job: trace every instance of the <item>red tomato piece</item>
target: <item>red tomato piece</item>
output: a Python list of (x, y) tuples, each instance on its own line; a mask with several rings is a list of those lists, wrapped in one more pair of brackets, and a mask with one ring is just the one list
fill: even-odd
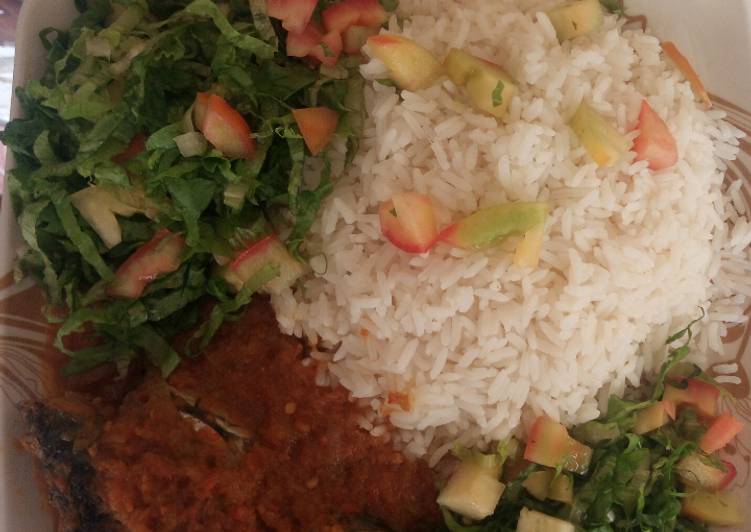
[(120, 266), (116, 272), (115, 278), (108, 290), (109, 295), (116, 298), (133, 299), (140, 297), (147, 285), (156, 279), (159, 275), (176, 271), (180, 265), (180, 256), (185, 245), (185, 240), (181, 235), (177, 235), (166, 229), (162, 229), (148, 242), (139, 248)]
[(325, 9), (321, 14), (324, 26), (328, 32), (334, 31), (342, 34), (346, 29), (355, 24), (357, 24), (360, 18), (360, 11), (346, 2), (338, 2)]
[(379, 0), (344, 0), (348, 5), (359, 12), (359, 18), (356, 24), (375, 28), (380, 28), (387, 20), (389, 16)]
[(210, 97), (210, 93), (198, 92), (194, 103), (193, 114), (193, 118), (194, 124), (198, 129), (202, 128), (206, 115), (206, 110), (207, 110)]
[(117, 164), (123, 165), (132, 160), (145, 150), (145, 148), (147, 137), (144, 133), (137, 133), (131, 140), (129, 144), (124, 151), (112, 158), (112, 161)]
[(231, 158), (252, 159), (255, 154), (256, 142), (252, 135), (252, 131), (246, 120), (220, 96), (211, 93), (208, 100), (205, 116), (200, 128), (207, 140), (225, 156)]
[(385, 237), (397, 247), (409, 253), (423, 253), (428, 251), (436, 244), (438, 233), (432, 203), (428, 196), (412, 192), (408, 192), (394, 195), (392, 199), (382, 203), (379, 209), (380, 226)]
[(323, 64), (329, 66), (335, 66), (340, 56), (343, 49), (343, 44), (341, 34), (332, 31), (324, 35), (318, 45), (314, 46), (309, 55), (311, 57), (318, 60)]
[(297, 109), (293, 111), (293, 115), (303, 136), (305, 143), (313, 156), (318, 155), (329, 143), (337, 127), (339, 115), (336, 111), (325, 107), (317, 107), (315, 108)]
[(726, 473), (720, 484), (718, 488), (720, 490), (724, 490), (730, 485), (737, 475), (737, 470), (735, 466), (730, 462), (723, 460), (721, 462), (726, 469)]
[(634, 140), (633, 149), (637, 154), (636, 160), (640, 161), (645, 160), (649, 162), (649, 168), (656, 171), (671, 167), (677, 162), (678, 154), (676, 142), (665, 123), (649, 105), (646, 100), (643, 100), (639, 117), (638, 128), (640, 132), (639, 136)]
[(286, 38), (286, 47), (287, 55), (291, 57), (306, 57), (312, 52), (313, 48), (320, 44), (323, 35), (321, 31), (312, 24), (310, 24), (301, 32), (297, 33), (289, 32)]
[(678, 388), (670, 385), (666, 385), (663, 399), (668, 401), (677, 406), (684, 404), (690, 405), (696, 408), (697, 412), (704, 417), (714, 417), (717, 412), (717, 401), (721, 392), (715, 386), (699, 379), (688, 379), (688, 381), (685, 388)]
[(302, 33), (310, 21), (317, 4), (317, 0), (267, 0), (267, 12), (270, 17), (278, 19), (282, 21), (282, 25), (288, 32)]
[(273, 293), (277, 293), (283, 289), (293, 284), (305, 271), (300, 262), (293, 258), (275, 235), (269, 235), (254, 243), (239, 253), (223, 272), (224, 279), (238, 290), (241, 290), (245, 283), (264, 267), (273, 264), (279, 267), (279, 275), (268, 283), (266, 288)]
[(702, 437), (699, 443), (700, 448), (708, 454), (710, 454), (723, 448), (739, 434), (743, 428), (743, 423), (726, 412), (717, 417), (707, 431)]
[(584, 473), (588, 469), (593, 450), (570, 437), (565, 427), (546, 416), (539, 416), (530, 429), (524, 453), (525, 460), (550, 467), (562, 467), (567, 470), (578, 473)]

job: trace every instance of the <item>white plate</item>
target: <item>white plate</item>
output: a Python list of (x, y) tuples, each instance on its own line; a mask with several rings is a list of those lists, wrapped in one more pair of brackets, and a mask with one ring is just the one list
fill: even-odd
[[(41, 298), (38, 290), (29, 283), (12, 284), (12, 270), (19, 239), (7, 196), (2, 198), (0, 213), (0, 389), (0, 423), (2, 427), (0, 470), (0, 531), (44, 532), (54, 530), (54, 519), (41, 491), (39, 477), (34, 471), (32, 460), (17, 444), (21, 429), (15, 404), (19, 401), (43, 394), (49, 375), (44, 355), (49, 352), (49, 330), (41, 316)], [(674, 41), (698, 71), (713, 94), (716, 106), (727, 111), (731, 122), (748, 132), (751, 126), (751, 90), (751, 0), (626, 0), (629, 14), (645, 14), (653, 32), (662, 39)], [(25, 0), (18, 23), (14, 85), (19, 86), (41, 75), (45, 68), (45, 53), (38, 38), (39, 31), (49, 26), (65, 28), (75, 16), (73, 0)], [(739, 399), (734, 409), (751, 427), (751, 403), (747, 370), (751, 368), (751, 350), (748, 326), (730, 330), (727, 346), (727, 359), (743, 362), (738, 372), (743, 384), (730, 387), (731, 392)], [(751, 508), (749, 481), (751, 463), (751, 431), (747, 427), (742, 440), (731, 454), (739, 473), (737, 484), (744, 490)], [(729, 179), (743, 178), (745, 198), (751, 198), (751, 145), (744, 141), (740, 160), (730, 166)], [(11, 116), (18, 117), (20, 110), (15, 100)], [(751, 521), (743, 530), (751, 531)]]

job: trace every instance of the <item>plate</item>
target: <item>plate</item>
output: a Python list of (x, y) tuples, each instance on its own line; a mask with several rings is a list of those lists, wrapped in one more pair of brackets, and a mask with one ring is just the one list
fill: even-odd
[[(20, 245), (20, 236), (6, 194), (0, 208), (0, 391), (0, 425), (2, 429), (0, 446), (0, 530), (45, 532), (55, 530), (54, 517), (47, 503), (31, 457), (20, 448), (18, 437), (23, 433), (15, 405), (20, 401), (44, 395), (55, 380), (50, 362), (52, 332), (42, 316), (44, 300), (40, 291), (29, 281), (14, 282), (13, 264)], [(751, 135), (751, 68), (751, 0), (724, 0), (720, 3), (703, 0), (626, 0), (629, 14), (643, 14), (651, 30), (663, 40), (673, 40), (692, 63), (712, 93), (715, 107), (725, 111), (729, 122)], [(76, 15), (72, 0), (25, 0), (18, 22), (14, 82), (16, 87), (42, 75), (45, 67), (45, 53), (38, 38), (39, 31), (47, 27), (66, 27)], [(740, 382), (725, 385), (736, 399), (733, 405), (728, 399), (722, 408), (734, 410), (751, 427), (751, 403), (748, 372), (751, 368), (751, 330), (747, 324), (730, 329), (725, 340), (726, 358), (721, 362), (738, 364), (733, 375)], [(751, 508), (751, 431), (747, 428), (729, 454), (738, 469), (737, 487), (745, 492)], [(743, 179), (743, 196), (751, 211), (751, 139), (742, 140), (740, 158), (729, 165), (727, 180)], [(10, 116), (17, 117), (21, 112), (15, 99)], [(751, 520), (742, 530), (751, 532)], [(751, 315), (751, 307), (745, 313)]]

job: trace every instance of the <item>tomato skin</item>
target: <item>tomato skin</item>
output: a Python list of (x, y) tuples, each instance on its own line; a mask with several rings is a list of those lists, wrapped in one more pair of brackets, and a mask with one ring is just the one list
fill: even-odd
[(388, 19), (388, 15), (386, 11), (378, 0), (344, 0), (348, 5), (359, 12), (359, 18), (357, 24), (370, 27), (377, 28), (384, 24)]
[(242, 266), (247, 261), (252, 257), (259, 256), (263, 254), (277, 239), (274, 235), (269, 235), (252, 244), (246, 249), (238, 254), (229, 265), (229, 271), (237, 272)]
[(702, 437), (699, 443), (700, 448), (708, 454), (710, 454), (723, 448), (734, 439), (736, 435), (740, 433), (744, 426), (742, 422), (738, 420), (728, 413), (723, 413), (715, 419), (707, 431)]
[(147, 135), (143, 133), (137, 133), (131, 140), (129, 144), (124, 151), (112, 158), (113, 162), (120, 165), (124, 165), (136, 157), (145, 150), (146, 145)]
[(274, 235), (269, 235), (249, 245), (245, 250), (239, 252), (233, 260), (224, 269), (221, 276), (238, 291), (242, 289), (246, 282), (264, 267), (273, 264), (279, 266), (279, 275), (264, 285), (263, 290), (272, 293), (278, 293), (293, 284), (306, 271), (301, 263), (291, 256), (282, 242)]
[(550, 467), (562, 467), (566, 470), (581, 474), (588, 470), (593, 450), (570, 437), (565, 427), (559, 423), (544, 415), (538, 417), (530, 428), (526, 445), (523, 456), (525, 460)]
[(347, 2), (339, 2), (328, 7), (321, 14), (324, 26), (328, 32), (333, 31), (342, 33), (352, 25), (357, 24), (360, 18), (360, 14), (359, 10), (352, 6)]
[(139, 248), (117, 269), (114, 280), (108, 289), (108, 294), (113, 298), (134, 299), (140, 297), (147, 285), (156, 279), (159, 275), (176, 271), (180, 266), (181, 262), (180, 257), (185, 246), (185, 238), (181, 235), (177, 235), (166, 229), (162, 229), (148, 242)]
[(292, 111), (294, 117), (303, 136), (304, 140), (312, 155), (318, 155), (329, 143), (337, 127), (339, 116), (337, 112), (326, 107), (316, 107), (314, 108), (296, 109)]
[(676, 142), (665, 123), (660, 117), (649, 105), (647, 101), (643, 100), (641, 106), (638, 128), (641, 132), (634, 141), (632, 150), (637, 154), (636, 161), (648, 161), (650, 169), (657, 171), (672, 167), (678, 161), (678, 151)]
[(199, 92), (196, 96), (196, 99), (194, 103), (193, 116), (194, 125), (198, 128), (201, 129), (205, 120), (206, 114), (210, 97), (210, 93)]
[(311, 23), (300, 33), (288, 32), (286, 39), (286, 47), (287, 55), (291, 57), (306, 57), (312, 52), (313, 48), (320, 44), (323, 35), (321, 31)]
[(343, 49), (342, 35), (337, 32), (332, 31), (323, 35), (319, 43), (310, 50), (309, 56), (317, 60), (322, 64), (333, 67), (338, 61)]
[(379, 209), (379, 217), (383, 235), (393, 244), (400, 249), (409, 253), (424, 253), (430, 250), (438, 240), (438, 231), (430, 197), (412, 192), (395, 194), (391, 200), (382, 203)]
[(721, 462), (727, 471), (725, 476), (720, 484), (718, 489), (722, 490), (726, 489), (730, 485), (737, 475), (737, 470), (735, 466), (730, 462), (723, 460)]
[(282, 21), (282, 25), (287, 31), (292, 32), (299, 33), (303, 31), (310, 21), (317, 4), (317, 0), (266, 0), (268, 16)]
[(684, 404), (693, 406), (701, 416), (708, 417), (714, 417), (717, 413), (717, 401), (721, 392), (713, 385), (698, 379), (693, 378), (688, 380), (685, 388), (679, 388), (669, 385), (665, 387), (664, 399), (676, 406), (684, 405)]
[(252, 135), (252, 131), (246, 120), (221, 96), (214, 94), (210, 94), (208, 100), (204, 119), (200, 126), (201, 131), (209, 142), (226, 157), (240, 159), (251, 159), (255, 156), (256, 142)]

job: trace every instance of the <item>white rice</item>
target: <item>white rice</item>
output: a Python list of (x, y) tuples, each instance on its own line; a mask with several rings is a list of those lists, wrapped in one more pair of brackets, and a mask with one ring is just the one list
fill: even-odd
[[(397, 429), (397, 440), (410, 452), (436, 463), (455, 440), (481, 445), (518, 431), (531, 417), (543, 413), (568, 424), (594, 419), (600, 413), (598, 399), (639, 383), (643, 373), (653, 373), (664, 358), (663, 340), (698, 314), (700, 306), (708, 311), (692, 356), (701, 364), (721, 361), (722, 339), (729, 324), (740, 323), (751, 292), (748, 286), (750, 227), (738, 184), (722, 189), (726, 161), (736, 157), (740, 132), (722, 120), (723, 112), (702, 110), (684, 77), (662, 59), (658, 39), (635, 29), (623, 30), (615, 16), (607, 16), (603, 28), (589, 36), (561, 44), (543, 10), (559, 3), (555, 0), (401, 0), (402, 29), (393, 16), (388, 31), (405, 34), (442, 57), (454, 46), (504, 65), (521, 89), (503, 122), (475, 110), (448, 79), (416, 94), (371, 82), (365, 92), (370, 116), (354, 166), (326, 202), (312, 232), (311, 253), (325, 255), (325, 266), (300, 288), (273, 298), (282, 329), (334, 349), (314, 354), (330, 372), (318, 374), (320, 384), (338, 381), (375, 410), (365, 426), (382, 433), (385, 416)], [(540, 266), (525, 270), (512, 264), (513, 241), (484, 252), (463, 251), (440, 245), (425, 256), (403, 254), (381, 236), (377, 212), (378, 203), (406, 189), (431, 195), (441, 226), (481, 208), (509, 201), (549, 200), (551, 208)], [(677, 141), (681, 158), (675, 167), (655, 174), (629, 157), (611, 168), (597, 168), (565, 123), (583, 98), (624, 132), (632, 128), (644, 97), (669, 126)], [(411, 410), (384, 409), (391, 391), (409, 394)], [(361, 68), (365, 77), (372, 80), (389, 76), (383, 64), (373, 59)]]

